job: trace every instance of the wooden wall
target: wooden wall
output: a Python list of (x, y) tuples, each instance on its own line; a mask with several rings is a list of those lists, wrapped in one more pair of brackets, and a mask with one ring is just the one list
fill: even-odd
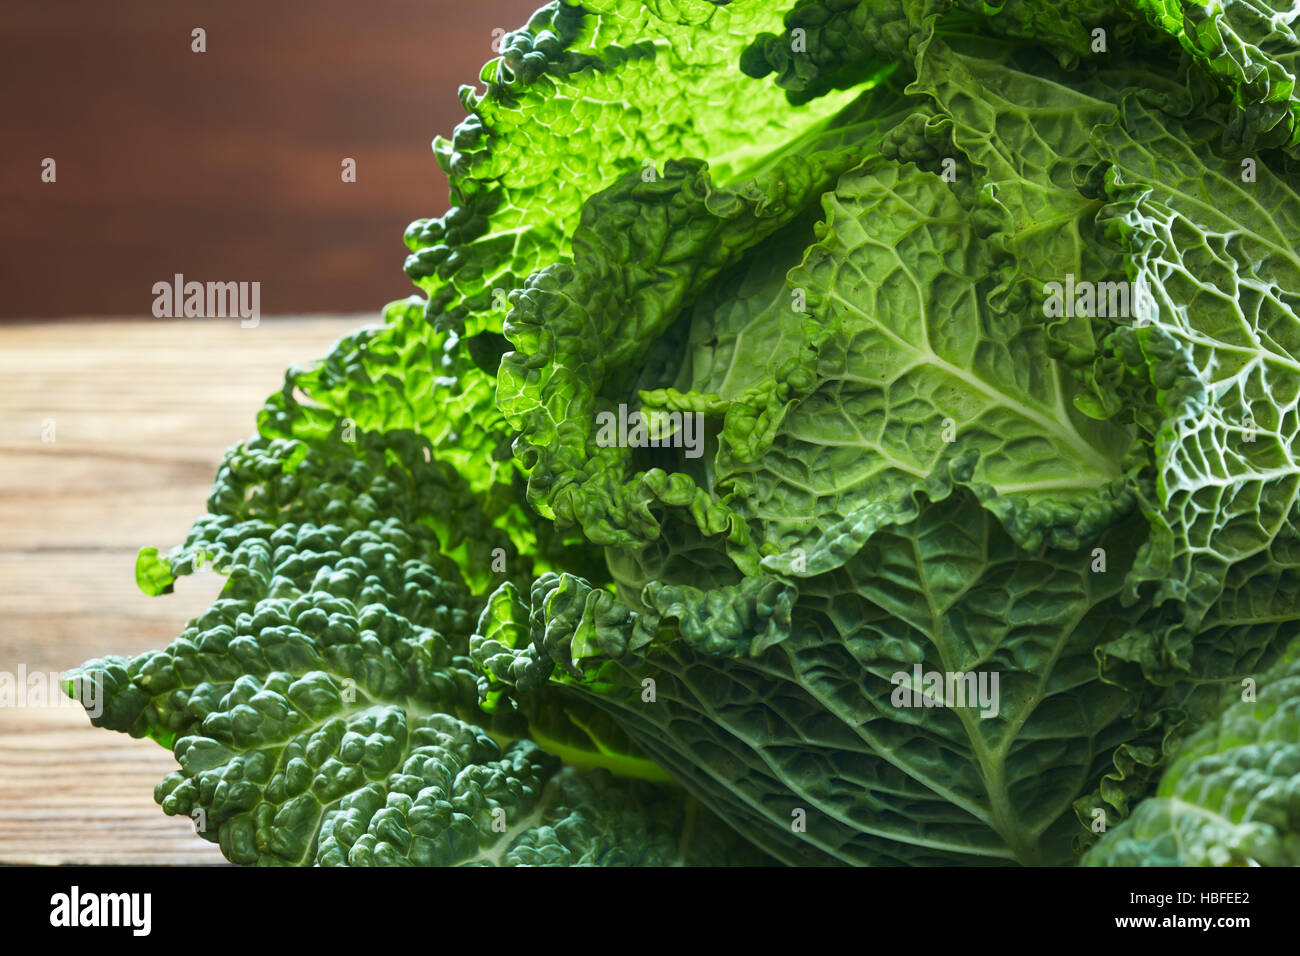
[[(261, 281), (263, 314), (372, 310), (414, 290), (400, 268), (406, 251), (400, 237), (409, 220), (446, 211), (447, 187), (428, 148), (434, 134), (448, 135), (464, 113), (456, 94), (492, 56), (492, 29), (520, 27), (544, 0), (310, 0), (112, 0), (52, 0), (7, 5), (0, 30), (0, 141), (0, 318), (150, 314), (152, 284), (179, 272), (201, 281)], [(340, 182), (342, 157), (357, 159), (358, 182)], [(191, 52), (192, 28), (205, 28), (207, 53)], [(41, 183), (43, 158), (55, 158), (57, 182)]]

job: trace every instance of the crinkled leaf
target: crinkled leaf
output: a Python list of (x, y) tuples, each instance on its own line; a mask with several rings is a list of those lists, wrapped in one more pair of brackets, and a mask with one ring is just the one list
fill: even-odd
[(1164, 774), (1156, 794), (1139, 804), (1132, 817), (1110, 830), (1084, 858), (1084, 864), (1095, 866), (1300, 866), (1300, 648), (1294, 647), (1275, 667), (1250, 685), (1228, 688), (1228, 704), (1219, 717), (1185, 739), (1175, 763)]
[(830, 100), (815, 109), (792, 115), (779, 91), (753, 83), (733, 66), (753, 34), (776, 24), (781, 10), (766, 0), (735, 0), (725, 5), (610, 0), (581, 6), (552, 2), (537, 12), (526, 27), (504, 36), (501, 56), (482, 68), (483, 94), (462, 86), (461, 99), (470, 114), (449, 140), (435, 139), (435, 156), (450, 180), (453, 208), (441, 218), (415, 221), (407, 230), (407, 273), (430, 295), (429, 314), (442, 326), (474, 333), (501, 329), (506, 293), (519, 288), (530, 274), (562, 256), (585, 199), (627, 176), (687, 155), (707, 160), (722, 183), (836, 110), (846, 99)]

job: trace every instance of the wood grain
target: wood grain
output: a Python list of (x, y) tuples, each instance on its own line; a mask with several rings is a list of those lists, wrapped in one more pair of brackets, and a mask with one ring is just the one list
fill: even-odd
[[(522, 26), (544, 0), (434, 0), (319, 0), (271, 3), (261, 0), (173, 3), (150, 0), (61, 0), (55, 3), (6, 3), (0, 39), (0, 90), (4, 90), (4, 161), (0, 166), (0, 317), (136, 314), (151, 308), (153, 283), (179, 272), (197, 281), (261, 281), (263, 312), (352, 311), (405, 295), (403, 230), (412, 219), (446, 213), (449, 189), (429, 146), (434, 135), (450, 136), (466, 114), (457, 92), (460, 84), (475, 84), (500, 32)], [(207, 30), (206, 53), (192, 53), (191, 29)], [(56, 182), (41, 181), (43, 159), (56, 160)], [(342, 182), (342, 159), (356, 161), (356, 182)]]
[[(266, 318), (253, 330), (228, 320), (35, 322), (0, 329), (0, 672), (58, 672), (105, 653), (128, 655), (164, 645), (215, 598), (222, 579), (208, 571), (182, 580), (174, 594), (148, 599), (134, 587), (134, 562), (139, 546), (170, 547), (183, 540), (194, 517), (201, 513), (224, 448), (253, 431), (257, 409), (282, 384), (285, 367), (324, 355), (337, 338), (376, 319), (373, 315), (324, 318)], [(152, 800), (153, 786), (176, 766), (170, 754), (156, 744), (93, 728), (78, 707), (0, 707), (0, 863), (222, 863), (218, 849), (195, 836), (187, 820), (166, 817)], [(42, 441), (43, 423), (53, 420), (54, 442)]]

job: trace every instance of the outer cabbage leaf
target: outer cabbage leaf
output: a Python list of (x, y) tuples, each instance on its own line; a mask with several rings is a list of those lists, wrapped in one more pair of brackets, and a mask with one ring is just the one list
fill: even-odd
[(1174, 37), (1197, 65), (1230, 93), (1237, 115), (1227, 132), (1230, 139), (1246, 149), (1280, 147), (1294, 153), (1300, 144), (1300, 99), (1295, 88), (1300, 64), (1300, 42), (1295, 29), (1300, 12), (1293, 3), (1276, 0), (1212, 0), (1204, 3), (1187, 0), (1120, 0), (1121, 4), (1155, 28)]
[[(1114, 201), (1104, 216), (1110, 235), (1127, 251), (1130, 276), (1151, 288), (1158, 307), (1150, 323), (1128, 331), (1132, 363), (1146, 366), (1164, 416), (1155, 446), (1158, 500), (1148, 509), (1154, 530), (1133, 577), (1135, 588), (1152, 581), (1156, 602), (1179, 601), (1186, 627), (1194, 632), (1235, 572), (1237, 590), (1247, 586), (1240, 576), (1248, 566), (1263, 574), (1256, 585), (1262, 593), (1276, 589), (1279, 569), (1295, 575), (1296, 498), (1300, 491), (1300, 347), (1300, 200), (1289, 181), (1260, 162), (1254, 182), (1244, 182), (1240, 161), (1213, 148), (1219, 126), (1209, 120), (1186, 124), (1134, 99), (1126, 108), (1123, 121), (1098, 131), (1098, 145), (1107, 162), (1107, 192)], [(1279, 621), (1296, 620), (1297, 608), (1278, 606)]]
[[(596, 865), (753, 864), (763, 857), (674, 787), (616, 779), (603, 769), (581, 774), (528, 739), (501, 746), (481, 728), (444, 713), (424, 714), (400, 705), (378, 704), (348, 678), (310, 670), (298, 677), (286, 672), (268, 672), (262, 680), (245, 673), (221, 693), (209, 683), (185, 702), (204, 715), (173, 747), (180, 769), (164, 778), (154, 793), (166, 813), (191, 817), (200, 835), (216, 843), (231, 862), (267, 865)], [(86, 680), (112, 680), (123, 667), (151, 690), (157, 688), (158, 655), (144, 665), (116, 660), (92, 662), (70, 676), (70, 693), (81, 694)], [(381, 658), (364, 662), (374, 670), (384, 670), (388, 663)]]
[(1241, 685), (1227, 689), (1228, 703), (1220, 716), (1185, 739), (1175, 763), (1165, 772), (1156, 794), (1139, 804), (1132, 817), (1108, 831), (1082, 861), (1088, 866), (1193, 866), (1300, 865), (1300, 645), (1293, 645), (1287, 654), (1247, 692)]
[[(626, 602), (566, 575), (539, 578), (527, 599), (507, 585), (494, 596), (470, 646), (493, 645), (498, 679), (521, 689), (546, 676), (571, 688), (612, 713), (644, 749), (706, 803), (763, 848), (788, 863), (947, 864), (1063, 863), (1073, 860), (1074, 800), (1111, 770), (1119, 752), (1140, 745), (1160, 747), (1161, 733), (1136, 726), (1129, 694), (1100, 680), (1092, 648), (1123, 630), (1120, 602), (1126, 561), (1131, 561), (1141, 516), (1114, 526), (1098, 539), (1112, 563), (1103, 574), (1091, 570), (1088, 553), (1044, 548), (1026, 553), (966, 488), (949, 488), (918, 496), (918, 514), (907, 522), (882, 527), (839, 567), (792, 584), (750, 577), (732, 586), (709, 585), (710, 567), (692, 564), (700, 543), (686, 541), (671, 559), (656, 550), (634, 591), (636, 554), (623, 553), (620, 583)], [(903, 673), (909, 689), (917, 666), (923, 671), (999, 674), (1000, 704), (988, 718), (972, 707), (896, 706), (894, 674)]]
[[(546, 524), (534, 521), (522, 507), (526, 483), (508, 449), (512, 433), (495, 407), (495, 372), (505, 341), (491, 332), (467, 339), (451, 332), (438, 332), (424, 320), (424, 300), (415, 296), (391, 304), (384, 310), (385, 325), (362, 329), (342, 339), (327, 357), (306, 367), (290, 367), (282, 390), (271, 396), (259, 416), (258, 429), (265, 438), (309, 442), (322, 448), (315, 459), (336, 472), (350, 467), (358, 441), (383, 458), (386, 433), (393, 433), (394, 449), (409, 449), (432, 464), (417, 463), (407, 455), (406, 468), (421, 471), (421, 480), (456, 489), (437, 499), (432, 488), (420, 490), (421, 502), (409, 488), (403, 514), (443, 528), (445, 549), (459, 558), (462, 573), (477, 590), (499, 582), (502, 572), (519, 575), (546, 568), (558, 553), (567, 564), (599, 576), (598, 555)], [(259, 473), (245, 462), (235, 474), (228, 460), (219, 474), (208, 509), (277, 521), (278, 511), (260, 513), (241, 504), (245, 482)], [(362, 489), (340, 487), (331, 491), (346, 500)], [(423, 440), (412, 446), (410, 432)], [(157, 594), (157, 584), (145, 587)]]
[[(500, 582), (507, 574), (491, 572), (495, 555), (506, 567), (525, 568), (532, 563), (517, 553), (509, 535), (495, 525), (465, 481), (451, 465), (431, 456), (428, 440), (410, 432), (396, 429), (385, 433), (357, 432), (351, 441), (333, 436), (315, 442), (257, 437), (231, 447), (220, 467), (209, 502), (210, 513), (196, 521), (185, 543), (160, 560), (155, 549), (145, 549), (138, 560), (137, 575), (152, 593), (170, 590), (174, 577), (192, 573), (207, 564), (224, 574), (247, 562), (238, 557), (262, 540), (266, 559), (295, 527), (329, 526), (348, 534), (382, 526), (417, 539), (410, 556), (436, 566), (443, 575), (459, 580), (461, 567), (480, 585)], [(241, 579), (232, 580), (232, 590), (243, 594)], [(303, 591), (312, 588), (310, 577), (296, 585)]]
[(502, 56), (486, 64), (480, 76), (485, 92), (462, 86), (461, 99), (470, 114), (449, 140), (435, 139), (435, 156), (450, 180), (453, 208), (439, 219), (418, 220), (408, 227), (406, 272), (429, 294), (429, 315), (443, 327), (474, 333), (502, 328), (504, 293), (519, 288), (527, 276), (559, 258), (576, 226), (584, 200), (630, 173), (686, 155), (706, 159), (721, 183), (837, 110), (845, 97), (793, 114), (779, 91), (755, 85), (733, 66), (752, 34), (776, 24), (780, 10), (765, 0), (735, 0), (727, 4), (601, 0), (584, 4), (551, 3), (539, 10), (526, 27), (503, 37)]
[[(252, 440), (229, 453), (213, 496), (214, 511), (166, 561), (146, 556), (144, 575), (168, 580), (206, 561), (229, 576), (221, 597), (165, 650), (91, 661), (67, 676), (70, 696), (104, 703), (93, 724), (153, 739), (172, 750), (181, 768), (161, 781), (154, 795), (167, 813), (185, 815), (234, 862), (268, 864), (638, 864), (759, 862), (734, 832), (684, 798), (607, 717), (558, 687), (530, 696), (528, 703), (487, 714), (478, 709), (480, 674), (469, 657), (467, 636), (480, 604), (460, 580), (458, 561), (440, 552), (447, 534), (473, 532), (474, 499), (449, 467), (424, 455), (428, 442), (407, 432), (359, 433), (356, 443)], [(617, 781), (604, 767), (643, 781)]]

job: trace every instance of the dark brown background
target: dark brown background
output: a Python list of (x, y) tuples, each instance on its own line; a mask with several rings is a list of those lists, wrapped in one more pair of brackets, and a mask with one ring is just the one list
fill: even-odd
[[(32, 0), (6, 6), (0, 25), (0, 140), (0, 318), (151, 314), (153, 284), (180, 272), (197, 281), (260, 281), (263, 314), (368, 311), (415, 291), (400, 269), (406, 251), (400, 237), (408, 221), (446, 211), (447, 187), (428, 146), (435, 134), (449, 135), (464, 113), (456, 94), (492, 56), (493, 29), (521, 27), (543, 0), (238, 0), (167, 2), (156, 0)], [(340, 182), (342, 158), (357, 159), (357, 183)], [(191, 53), (191, 29), (207, 30), (207, 53)], [(57, 160), (57, 183), (39, 179), (44, 156)]]

